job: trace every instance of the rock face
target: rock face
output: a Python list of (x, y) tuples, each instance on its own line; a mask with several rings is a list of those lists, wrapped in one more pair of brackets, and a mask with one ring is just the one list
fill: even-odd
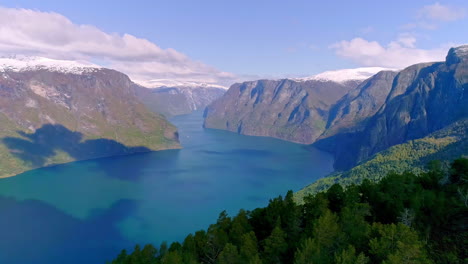
[(223, 95), (227, 91), (221, 88), (208, 86), (198, 86), (192, 87), (186, 86), (166, 87), (162, 87), (151, 89), (139, 86), (136, 89), (137, 96), (148, 108), (154, 112), (163, 114), (167, 117), (191, 113), (193, 111), (204, 109), (209, 104)]
[(350, 91), (335, 104), (330, 110), (329, 118), (327, 124), (327, 130), (321, 137), (328, 137), (338, 133), (344, 133), (362, 130), (369, 118), (373, 116), (380, 108), (384, 103), (392, 87), (393, 80), (397, 74), (397, 72), (391, 71), (382, 71), (361, 83), (358, 87)]
[(137, 99), (135, 92), (135, 85), (126, 75), (113, 70), (98, 68), (73, 68), (73, 70), (53, 67), (19, 67), (0, 67), (0, 93), (0, 177), (11, 176), (30, 169), (57, 163), (138, 152), (174, 148), (179, 148), (177, 130), (165, 118), (150, 111)]
[(403, 70), (394, 78), (392, 87), (384, 103), (377, 113), (368, 120), (363, 129), (354, 129), (355, 133), (348, 133), (338, 134), (333, 137), (319, 141), (316, 145), (335, 154), (336, 158), (336, 168), (341, 169), (346, 169), (364, 160), (372, 155), (389, 147), (409, 140), (421, 138), (468, 116), (468, 45), (450, 49), (445, 62), (417, 64)]
[(312, 143), (325, 131), (329, 109), (334, 103), (351, 89), (355, 88), (360, 82), (355, 80), (339, 82), (324, 80), (314, 80), (298, 81), (285, 79), (283, 80), (262, 80), (232, 85), (225, 95), (211, 104), (206, 109), (204, 126), (208, 128), (223, 129), (247, 135), (264, 136), (273, 137), (306, 144)]

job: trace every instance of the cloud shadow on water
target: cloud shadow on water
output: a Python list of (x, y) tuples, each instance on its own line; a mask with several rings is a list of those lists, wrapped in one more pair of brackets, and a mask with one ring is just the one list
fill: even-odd
[(133, 242), (126, 240), (117, 229), (117, 224), (136, 209), (136, 202), (131, 200), (120, 200), (114, 203), (110, 208), (95, 214), (89, 219), (81, 220), (73, 217), (43, 202), (35, 200), (20, 201), (0, 195), (0, 214), (9, 217), (0, 217), (0, 233), (3, 237), (0, 241), (0, 263), (34, 263), (38, 264), (47, 263), (102, 263), (113, 258), (123, 248), (133, 247)]

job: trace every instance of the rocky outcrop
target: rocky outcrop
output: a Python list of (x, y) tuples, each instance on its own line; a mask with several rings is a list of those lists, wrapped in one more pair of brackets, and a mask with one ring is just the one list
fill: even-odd
[(227, 91), (221, 88), (208, 86), (187, 86), (165, 87), (161, 87), (150, 89), (140, 86), (136, 88), (137, 96), (148, 108), (154, 112), (163, 114), (167, 117), (191, 113), (193, 111), (204, 109), (209, 104), (223, 95)]
[(266, 136), (307, 144), (312, 143), (325, 131), (329, 108), (340, 98), (350, 90), (356, 87), (361, 81), (352, 81), (338, 82), (322, 80), (316, 80), (298, 81), (285, 79), (283, 80), (262, 80), (242, 83), (232, 85), (225, 95), (211, 104), (206, 108), (204, 125), (206, 128), (223, 129), (247, 135)]
[(21, 69), (4, 67), (0, 72), (0, 177), (11, 176), (26, 170), (58, 163), (145, 151), (179, 148), (177, 130), (163, 116), (152, 113), (137, 98), (134, 88), (135, 84), (125, 75), (114, 70), (95, 68), (90, 68), (73, 71), (54, 68), (40, 67)]

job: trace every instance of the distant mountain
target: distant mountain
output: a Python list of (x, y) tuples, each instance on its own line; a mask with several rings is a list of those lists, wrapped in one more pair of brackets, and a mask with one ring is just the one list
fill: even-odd
[(0, 59), (0, 177), (11, 176), (33, 168), (72, 161), (139, 152), (172, 148), (179, 148), (177, 130), (163, 117), (149, 111), (136, 97), (135, 84), (125, 75), (117, 71), (95, 67), (95, 65), (66, 61), (54, 60), (36, 57), (10, 57)]
[(218, 86), (201, 85), (186, 86), (178, 86), (168, 87), (164, 86), (152, 89), (150, 89), (140, 86), (136, 88), (136, 93), (138, 98), (151, 110), (157, 113), (160, 113), (168, 117), (190, 113), (193, 111), (203, 109), (209, 104), (223, 95), (227, 90)]
[(225, 95), (208, 106), (206, 110), (204, 126), (208, 128), (222, 129), (248, 135), (263, 136), (268, 136), (306, 144), (312, 143), (325, 131), (329, 115), (330, 107), (349, 91), (357, 87), (362, 81), (362, 77), (355, 74), (340, 78), (333, 81), (330, 73), (329, 79), (320, 77), (311, 77), (307, 79), (259, 80), (232, 85)]

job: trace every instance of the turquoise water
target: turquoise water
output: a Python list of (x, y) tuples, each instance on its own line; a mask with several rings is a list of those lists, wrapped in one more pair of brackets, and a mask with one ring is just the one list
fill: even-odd
[(219, 213), (223, 210), (234, 216), (240, 208), (251, 209), (267, 205), (269, 199), (284, 194), (290, 189), (295, 191), (332, 171), (332, 157), (320, 151), (300, 145), (269, 138), (244, 136), (228, 132), (201, 128), (203, 118), (200, 111), (192, 114), (178, 117), (171, 120), (178, 128), (183, 149), (158, 152), (72, 163), (27, 172), (17, 176), (0, 180), (0, 263), (18, 264), (23, 263), (104, 263), (117, 255), (122, 248), (130, 249), (137, 243), (143, 244), (150, 243), (158, 245), (163, 241), (174, 241), (183, 239), (188, 233), (205, 228), (216, 220)]

